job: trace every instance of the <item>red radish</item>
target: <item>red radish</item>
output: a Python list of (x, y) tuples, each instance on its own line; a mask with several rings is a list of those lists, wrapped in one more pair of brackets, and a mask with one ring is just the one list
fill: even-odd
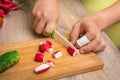
[(46, 41), (46, 46), (47, 44), (50, 48), (52, 45), (52, 43), (50, 41)]
[(48, 52), (52, 52), (54, 50), (52, 47), (50, 48), (47, 49)]
[(52, 46), (51, 48), (52, 44), (50, 41), (46, 41), (46, 43), (41, 42), (39, 48), (39, 49), (43, 54), (45, 51), (52, 52), (53, 50)]
[(49, 47), (49, 46), (43, 43), (43, 45), (42, 43), (39, 47), (39, 49), (43, 54), (46, 50), (47, 52), (47, 50)]
[(77, 52), (72, 48), (70, 47), (67, 48), (68, 53), (72, 56), (75, 56)]
[(34, 69), (35, 73), (42, 73), (47, 71), (47, 69), (48, 71), (50, 67), (51, 66), (45, 63), (39, 66)]
[(43, 62), (45, 57), (44, 54), (40, 53), (36, 53), (35, 57), (35, 61), (39, 62)]
[(46, 64), (50, 65), (50, 67), (54, 67), (55, 65), (55, 63), (53, 61), (49, 60), (47, 60)]
[(62, 56), (62, 52), (60, 51), (56, 51), (55, 53), (54, 51), (53, 57), (57, 59), (61, 57)]
[(42, 43), (44, 42), (40, 42), (40, 45), (44, 44)]
[(0, 10), (0, 17), (4, 17), (5, 13), (4, 12), (1, 8)]
[(18, 9), (18, 6), (17, 5), (13, 3), (9, 3), (9, 7), (13, 8), (11, 9), (14, 10)]

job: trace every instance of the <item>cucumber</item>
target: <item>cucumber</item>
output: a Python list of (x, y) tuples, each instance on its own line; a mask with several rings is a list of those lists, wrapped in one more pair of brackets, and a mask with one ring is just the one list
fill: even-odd
[(0, 56), (0, 73), (4, 72), (6, 70), (14, 65), (19, 62), (20, 58), (19, 53), (16, 51), (9, 51), (11, 52), (6, 52), (6, 53)]

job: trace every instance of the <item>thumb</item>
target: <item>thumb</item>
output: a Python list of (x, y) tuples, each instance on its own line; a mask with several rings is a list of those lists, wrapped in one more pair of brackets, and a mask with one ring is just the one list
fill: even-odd
[(46, 26), (44, 30), (43, 31), (43, 35), (48, 36), (52, 33), (53, 30), (57, 28), (57, 26), (58, 26), (56, 21), (49, 21)]

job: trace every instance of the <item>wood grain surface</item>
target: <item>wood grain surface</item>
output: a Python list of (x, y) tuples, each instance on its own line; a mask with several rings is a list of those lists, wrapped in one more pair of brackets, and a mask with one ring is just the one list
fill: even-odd
[[(4, 53), (9, 51), (16, 50), (19, 52), (20, 56), (20, 60), (18, 64), (12, 67), (4, 72), (0, 74), (0, 80), (13, 80), (14, 77), (14, 80), (51, 80), (65, 77), (69, 76), (86, 72), (96, 70), (101, 69), (103, 68), (103, 64), (101, 60), (97, 57), (95, 53), (82, 54), (78, 54), (75, 56), (74, 57), (70, 56), (65, 47), (57, 42), (53, 39), (49, 38), (41, 38), (43, 39), (32, 40), (24, 42), (20, 42), (12, 44), (1, 45), (0, 48), (0, 55), (2, 55)], [(39, 52), (39, 50), (38, 50), (40, 42), (44, 42), (47, 41), (45, 40), (50, 41), (54, 44), (52, 46), (54, 49), (54, 51), (50, 53), (46, 52), (44, 53), (45, 57), (45, 58), (44, 62), (35, 62), (34, 59), (36, 52)], [(39, 74), (35, 74), (34, 72), (34, 68), (46, 62), (48, 60), (53, 60), (51, 61), (55, 62), (55, 67), (49, 69), (47, 72)], [(59, 51), (58, 50), (62, 52), (63, 54), (60, 58), (56, 59), (52, 57), (52, 53), (53, 55), (55, 51)]]
[[(22, 11), (20, 10), (12, 12), (7, 16), (5, 17), (5, 21), (3, 26), (4, 27), (0, 29), (0, 44), (6, 44), (8, 43), (19, 42), (34, 39), (36, 39), (40, 37), (41, 36), (36, 35), (33, 31), (31, 27), (30, 16), (30, 12), (33, 4), (33, 0), (29, 0), (28, 3), (25, 4), (26, 11)], [(107, 44), (107, 48), (103, 51), (102, 52), (98, 52), (97, 54), (102, 60), (104, 64), (104, 68), (101, 70), (87, 73), (81, 74), (74, 76), (63, 78), (59, 80), (119, 80), (120, 78), (120, 51), (118, 50), (107, 36), (104, 32), (103, 35), (103, 36)], [(60, 15), (58, 31), (61, 33), (70, 33), (72, 27), (76, 21), (87, 15), (89, 15), (88, 13), (84, 7), (79, 0), (58, 0), (59, 5), (59, 9)]]

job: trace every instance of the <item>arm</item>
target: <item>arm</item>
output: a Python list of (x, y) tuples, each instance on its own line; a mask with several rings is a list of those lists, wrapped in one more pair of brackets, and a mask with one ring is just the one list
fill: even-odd
[(120, 20), (120, 1), (119, 1), (110, 7), (104, 10), (99, 12), (85, 17), (80, 20), (76, 23), (75, 24), (73, 27), (73, 29), (71, 33), (71, 41), (75, 46), (76, 44), (77, 39), (81, 36), (79, 35), (83, 34), (87, 36), (87, 37), (90, 41), (91, 42), (86, 45), (80, 48), (79, 47), (80, 53), (83, 53), (91, 51), (97, 52), (98, 51), (104, 50), (106, 46), (106, 44), (103, 38), (102, 39), (101, 31), (105, 29), (116, 22)]
[[(98, 24), (101, 25), (100, 27), (101, 28), (101, 30), (103, 30), (105, 29), (111, 25), (117, 22), (120, 21), (120, 1), (118, 1), (110, 7), (104, 10), (95, 14), (96, 17), (96, 20), (97, 20)], [(101, 24), (102, 24), (102, 25)]]

